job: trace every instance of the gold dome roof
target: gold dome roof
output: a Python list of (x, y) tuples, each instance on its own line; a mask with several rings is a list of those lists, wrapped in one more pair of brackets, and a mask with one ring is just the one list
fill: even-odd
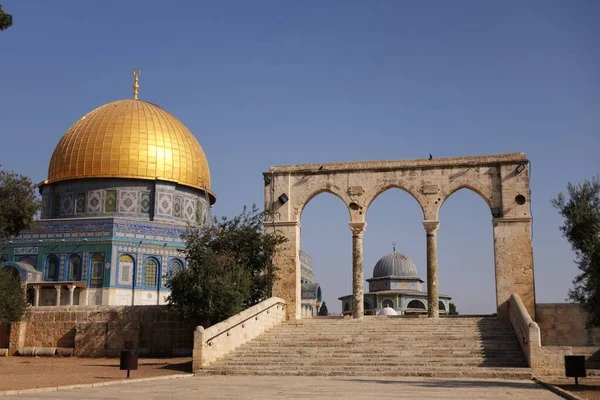
[(169, 181), (207, 191), (211, 198), (211, 204), (216, 199), (210, 189), (210, 175), (208, 162), (201, 146), (186, 126), (169, 113), (157, 105), (137, 99), (125, 99), (109, 103), (93, 110), (80, 119), (64, 134), (55, 149), (50, 162), (47, 183), (84, 178), (127, 178)]

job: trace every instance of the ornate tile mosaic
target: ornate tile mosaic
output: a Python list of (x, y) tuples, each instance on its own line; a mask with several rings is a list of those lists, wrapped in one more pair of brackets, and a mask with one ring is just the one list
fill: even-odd
[(158, 193), (158, 202), (157, 206), (158, 212), (156, 213), (160, 215), (171, 216), (173, 213), (173, 195), (168, 193)]
[(184, 202), (184, 218), (187, 220), (195, 220), (196, 204), (192, 199), (188, 199), (186, 198)]
[(137, 212), (136, 208), (138, 200), (138, 191), (131, 191), (119, 190), (119, 205), (118, 209), (119, 213), (130, 213), (132, 214)]
[(116, 211), (117, 201), (117, 191), (115, 190), (106, 190), (104, 193), (104, 212), (109, 213), (115, 212)]
[(175, 195), (173, 202), (173, 216), (176, 217), (181, 218), (182, 216), (183, 201), (182, 197), (176, 196)]
[(141, 286), (142, 282), (142, 269), (139, 263), (139, 254), (136, 254), (135, 258), (136, 260), (136, 265), (138, 265), (137, 271), (136, 286)]
[(101, 213), (102, 209), (102, 196), (103, 192), (100, 190), (96, 190), (98, 191), (89, 191), (88, 194), (87, 209), (87, 213)]
[(85, 197), (85, 193), (78, 193), (76, 197), (75, 210), (76, 214), (81, 214), (85, 213), (85, 204), (86, 206)]
[(140, 195), (140, 212), (145, 214), (149, 214), (150, 210), (150, 192), (141, 192)]
[(74, 213), (75, 199), (74, 193), (70, 192), (69, 193), (65, 193), (61, 194), (60, 203), (60, 215), (71, 215)]
[(88, 252), (84, 252), (83, 255), (82, 276), (82, 280), (84, 280), (84, 282), (87, 278), (88, 266)]

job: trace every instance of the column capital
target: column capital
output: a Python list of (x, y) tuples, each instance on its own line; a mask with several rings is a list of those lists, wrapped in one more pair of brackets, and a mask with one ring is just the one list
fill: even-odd
[(39, 291), (40, 290), (40, 286), (34, 285), (36, 286), (33, 286), (34, 291)]
[(74, 285), (69, 285), (68, 287), (69, 291), (75, 291), (73, 290), (77, 287)]
[(58, 291), (60, 291), (62, 289), (62, 285), (54, 285), (55, 289)]
[(353, 236), (362, 236), (365, 230), (366, 230), (367, 224), (366, 222), (351, 222), (350, 221), (349, 226), (352, 232)]
[(428, 235), (429, 234), (434, 235), (436, 234), (439, 227), (439, 220), (423, 220), (423, 225)]

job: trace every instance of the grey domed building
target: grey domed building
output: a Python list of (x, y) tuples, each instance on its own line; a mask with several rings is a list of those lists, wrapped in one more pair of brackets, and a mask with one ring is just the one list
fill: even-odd
[[(373, 271), (373, 277), (367, 280), (369, 284), (369, 292), (364, 294), (364, 304), (365, 314), (373, 315), (377, 314), (390, 315), (421, 314), (427, 314), (427, 292), (423, 291), (423, 281), (419, 276), (415, 264), (406, 256), (400, 253), (396, 253), (394, 245), (394, 251), (380, 259), (376, 264)], [(451, 296), (439, 294), (439, 309), (441, 315), (448, 312)], [(343, 314), (352, 314), (352, 295), (341, 296)]]

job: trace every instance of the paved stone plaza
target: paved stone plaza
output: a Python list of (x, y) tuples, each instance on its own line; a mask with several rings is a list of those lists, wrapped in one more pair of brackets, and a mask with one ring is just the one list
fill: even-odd
[(12, 399), (85, 399), (122, 398), (129, 399), (269, 399), (273, 398), (288, 399), (365, 399), (369, 398), (392, 399), (525, 399), (555, 400), (561, 398), (531, 381), (456, 379), (438, 379), (416, 378), (388, 379), (349, 377), (283, 377), (261, 376), (208, 376), (114, 385), (94, 388), (11, 396)]

